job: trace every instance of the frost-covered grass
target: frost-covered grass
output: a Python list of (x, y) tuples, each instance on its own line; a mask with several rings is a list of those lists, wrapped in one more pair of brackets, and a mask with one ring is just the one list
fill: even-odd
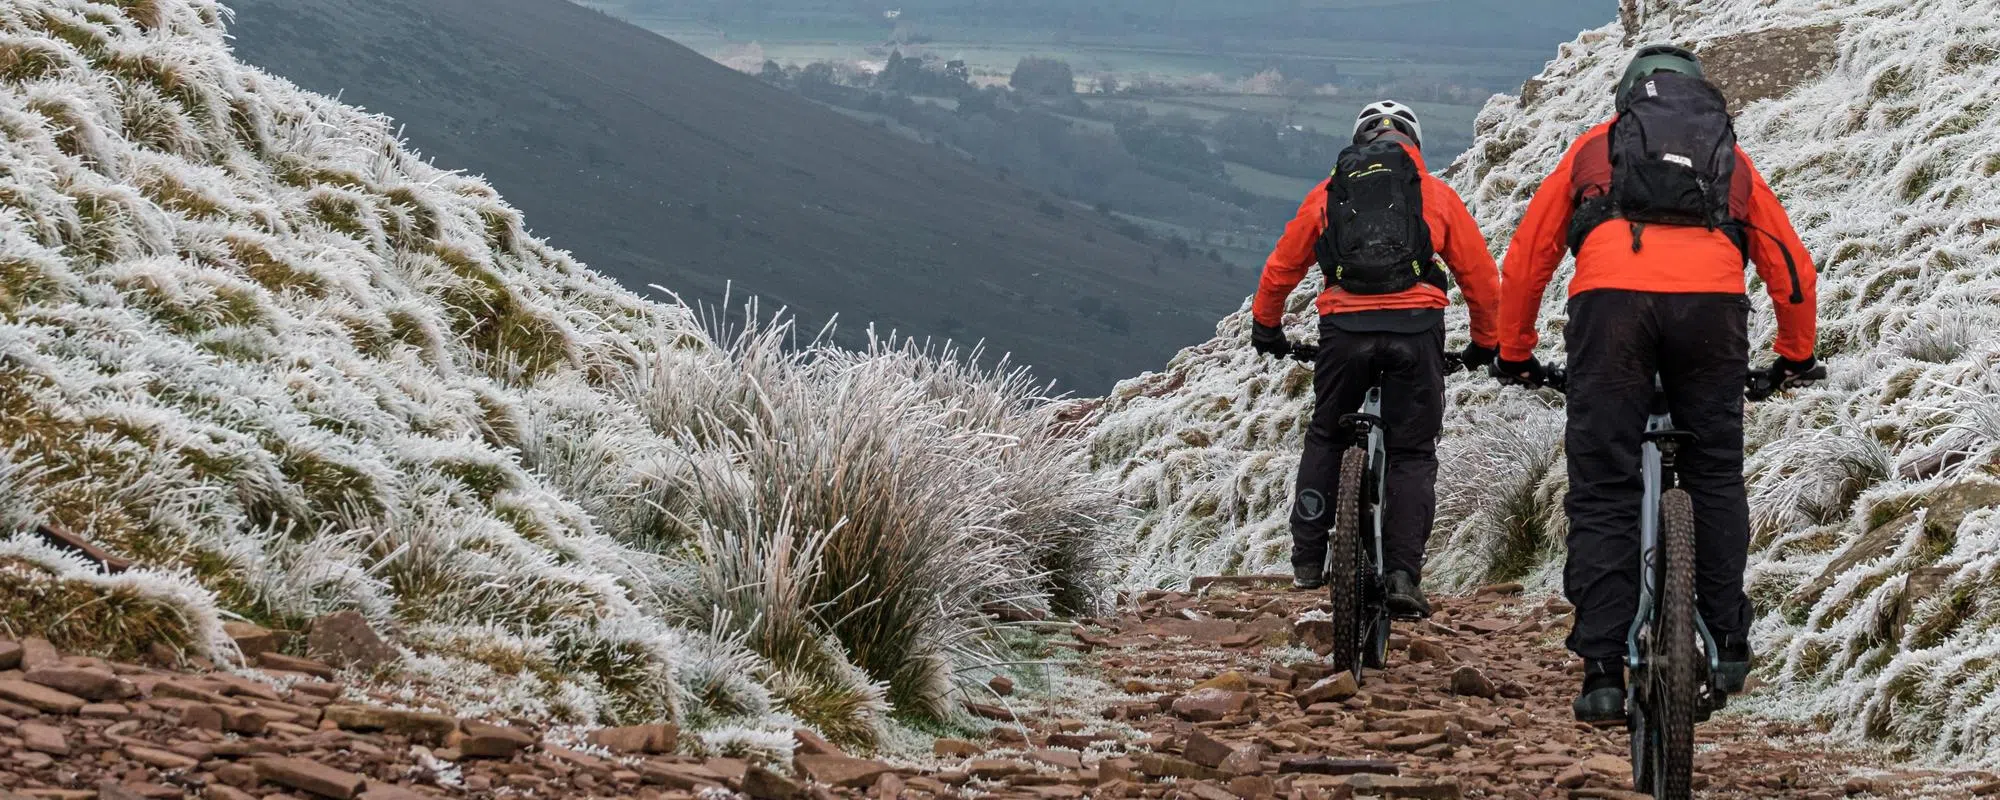
[(869, 732), (833, 724), (835, 718), (862, 725), (885, 704), (935, 720), (947, 714), (953, 666), (987, 656), (991, 627), (981, 609), (992, 604), (1032, 607), (1092, 601), (1099, 593), (1101, 533), (1111, 514), (1110, 494), (1076, 473), (1068, 442), (1051, 434), (1031, 385), (1022, 373), (982, 374), (907, 344), (883, 343), (864, 353), (816, 350), (788, 356), (778, 346), (784, 328), (746, 333), (724, 358), (760, 367), (742, 373), (659, 363), (639, 395), (642, 407), (682, 405), (688, 396), (710, 398), (685, 435), (717, 449), (712, 459), (698, 453), (676, 476), (674, 516), (698, 521), (695, 575), (662, 588), (689, 624), (705, 629), (731, 630), (786, 675), (779, 691), (796, 714), (865, 740)]
[[(1829, 383), (1751, 409), (1748, 424), (1754, 525), (1751, 590), (1762, 612), (1755, 633), (1776, 708), (1817, 721), (1835, 734), (1891, 741), (1915, 756), (1992, 761), (2000, 746), (2000, 521), (1992, 476), (2000, 472), (1999, 330), (2000, 194), (1993, 181), (2000, 158), (2000, 27), (1987, 0), (1704, 0), (1690, 3), (1632, 2), (1634, 42), (1707, 43), (1726, 36), (1839, 22), (1837, 63), (1783, 97), (1747, 105), (1736, 124), (1744, 144), (1785, 203), (1823, 271), (1821, 353), (1836, 374)], [(1163, 373), (1130, 380), (1092, 414), (1091, 461), (1144, 511), (1128, 583), (1154, 585), (1213, 570), (1282, 570), (1288, 546), (1284, 516), (1309, 396), (1303, 369), (1253, 357), (1243, 312), (1223, 320), (1216, 340), (1181, 353)], [(1522, 577), (1546, 589), (1557, 585), (1561, 544), (1560, 400), (1499, 391), (1486, 381), (1454, 378), (1441, 481), (1443, 503), (1428, 578), (1436, 588), (1465, 587), (1494, 577)], [(1609, 90), (1630, 54), (1616, 23), (1564, 45), (1539, 78), (1547, 86), (1533, 104), (1498, 96), (1477, 119), (1478, 142), (1450, 173), (1499, 250), (1531, 194), (1576, 135), (1613, 112)], [(1552, 290), (1543, 311), (1545, 342), (1560, 343), (1564, 297)], [(1759, 286), (1753, 338), (1766, 361), (1774, 324)], [(1288, 317), (1295, 338), (1313, 335), (1303, 290)], [(1463, 312), (1453, 311), (1454, 346), (1463, 340)]]
[(17, 538), (0, 545), (0, 581), (11, 599), (0, 635), (44, 634), (81, 650), (132, 658), (150, 641), (226, 660), (218, 619), (235, 617), (293, 631), (321, 612), (358, 609), (406, 654), (386, 676), (409, 701), (578, 724), (680, 719), (707, 750), (780, 752), (799, 719), (855, 745), (879, 740), (891, 714), (916, 721), (941, 716), (958, 671), (980, 660), (994, 633), (980, 606), (1083, 607), (1099, 598), (1110, 494), (1075, 465), (1078, 448), (1022, 373), (978, 369), (957, 355), (889, 341), (860, 354), (799, 341), (780, 323), (720, 343), (685, 308), (636, 296), (530, 235), (522, 218), (482, 181), (431, 166), (397, 141), (388, 123), (237, 63), (225, 46), (225, 8), (211, 0), (25, 0), (0, 6), (0, 536), (53, 521), (139, 563), (141, 570), (111, 580)]

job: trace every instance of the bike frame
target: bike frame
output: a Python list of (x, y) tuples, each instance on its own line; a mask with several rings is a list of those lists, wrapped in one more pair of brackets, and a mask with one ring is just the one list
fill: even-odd
[[(1661, 497), (1678, 483), (1673, 461), (1680, 445), (1693, 440), (1691, 435), (1677, 430), (1667, 406), (1663, 385), (1656, 375), (1653, 409), (1647, 421), (1642, 449), (1642, 473), (1644, 485), (1640, 528), (1641, 580), (1638, 612), (1628, 634), (1627, 667), (1637, 669), (1644, 667), (1644, 644), (1657, 610), (1656, 598), (1664, 567), (1661, 550)], [(1711, 673), (1720, 668), (1718, 647), (1704, 620), (1698, 614), (1695, 621), (1709, 657)], [(1628, 694), (1637, 690), (1628, 686)]]

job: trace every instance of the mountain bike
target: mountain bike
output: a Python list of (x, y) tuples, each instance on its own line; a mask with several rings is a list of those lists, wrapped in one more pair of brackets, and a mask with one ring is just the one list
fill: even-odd
[[(1719, 645), (1696, 610), (1694, 517), (1690, 495), (1678, 485), (1677, 458), (1682, 449), (1695, 443), (1695, 434), (1675, 428), (1662, 381), (1656, 374), (1651, 409), (1642, 440), (1641, 578), (1639, 608), (1628, 635), (1627, 719), (1635, 788), (1660, 800), (1687, 800), (1691, 797), (1695, 723), (1727, 704), (1727, 695), (1715, 687), (1720, 663)], [(1753, 397), (1772, 394), (1767, 374), (1754, 370), (1746, 377), (1746, 394)], [(1827, 368), (1821, 366), (1786, 381), (1779, 391), (1826, 380)], [(1568, 387), (1568, 371), (1551, 367), (1542, 385), (1566, 394)]]
[[(1325, 575), (1334, 629), (1330, 658), (1333, 664), (1352, 672), (1358, 685), (1367, 669), (1380, 669), (1385, 665), (1391, 621), (1386, 605), (1382, 506), (1386, 497), (1387, 443), (1382, 416), (1382, 387), (1371, 386), (1359, 411), (1342, 416), (1338, 424), (1355, 442), (1342, 455), (1338, 496), (1335, 500), (1335, 523), (1329, 535)], [(1297, 344), (1290, 357), (1311, 366), (1317, 361), (1318, 345)], [(1445, 371), (1448, 376), (1465, 368), (1457, 354), (1445, 353)]]

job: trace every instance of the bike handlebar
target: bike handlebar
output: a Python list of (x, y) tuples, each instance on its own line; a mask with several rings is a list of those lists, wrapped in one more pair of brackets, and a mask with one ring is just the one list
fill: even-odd
[[(1749, 369), (1745, 378), (1745, 394), (1752, 400), (1765, 399), (1781, 391), (1826, 380), (1829, 374), (1823, 363), (1804, 373), (1788, 378), (1782, 386), (1772, 386), (1768, 370)], [(1542, 384), (1526, 388), (1547, 388), (1567, 394), (1569, 375), (1565, 368), (1553, 367), (1545, 370)], [(1293, 343), (1289, 355), (1290, 359), (1310, 366), (1316, 362), (1320, 350), (1317, 344)], [(1444, 357), (1446, 374), (1453, 374), (1467, 369), (1459, 353), (1448, 353)], [(1495, 364), (1489, 370), (1490, 375), (1506, 385), (1526, 385), (1507, 375)]]
[[(1752, 399), (1768, 398), (1779, 391), (1826, 380), (1829, 374), (1825, 365), (1819, 365), (1806, 372), (1786, 379), (1782, 386), (1772, 386), (1769, 371), (1753, 369), (1746, 373), (1745, 384), (1745, 395)], [(1546, 370), (1543, 382), (1538, 388), (1546, 387), (1561, 393), (1567, 394), (1569, 374), (1565, 368), (1553, 367)], [(1496, 364), (1489, 373), (1504, 384), (1513, 385), (1524, 385), (1517, 379), (1513, 379), (1501, 372)]]

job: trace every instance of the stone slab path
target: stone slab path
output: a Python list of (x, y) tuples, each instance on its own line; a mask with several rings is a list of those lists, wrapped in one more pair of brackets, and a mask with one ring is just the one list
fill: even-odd
[[(1050, 646), (1066, 651), (1065, 668), (1094, 678), (1030, 692), (1001, 677), (965, 705), (984, 735), (937, 741), (931, 756), (884, 761), (848, 756), (807, 731), (797, 731), (797, 756), (787, 765), (691, 756), (671, 724), (600, 730), (557, 740), (530, 725), (392, 708), (389, 697), (337, 682), (338, 673), (321, 663), (268, 651), (270, 632), (248, 628), (232, 632), (262, 670), (196, 674), (66, 655), (37, 640), (0, 641), (0, 799), (129, 800), (140, 798), (407, 800), (414, 798), (757, 798), (761, 800), (996, 798), (1051, 800), (1092, 797), (1174, 800), (1337, 800), (1355, 797), (1631, 800), (1624, 733), (1578, 726), (1568, 716), (1578, 666), (1558, 644), (1568, 610), (1557, 601), (1521, 598), (1516, 587), (1492, 587), (1472, 598), (1442, 599), (1432, 621), (1397, 626), (1389, 665), (1358, 686), (1311, 655), (1329, 627), (1313, 619), (1321, 598), (1249, 579), (1198, 580), (1199, 593), (1146, 592), (1109, 616), (1061, 627)], [(2000, 798), (2000, 775), (1903, 769), (1876, 754), (1825, 749), (1807, 732), (1749, 718), (1726, 717), (1701, 728), (1698, 767), (1703, 798)]]

